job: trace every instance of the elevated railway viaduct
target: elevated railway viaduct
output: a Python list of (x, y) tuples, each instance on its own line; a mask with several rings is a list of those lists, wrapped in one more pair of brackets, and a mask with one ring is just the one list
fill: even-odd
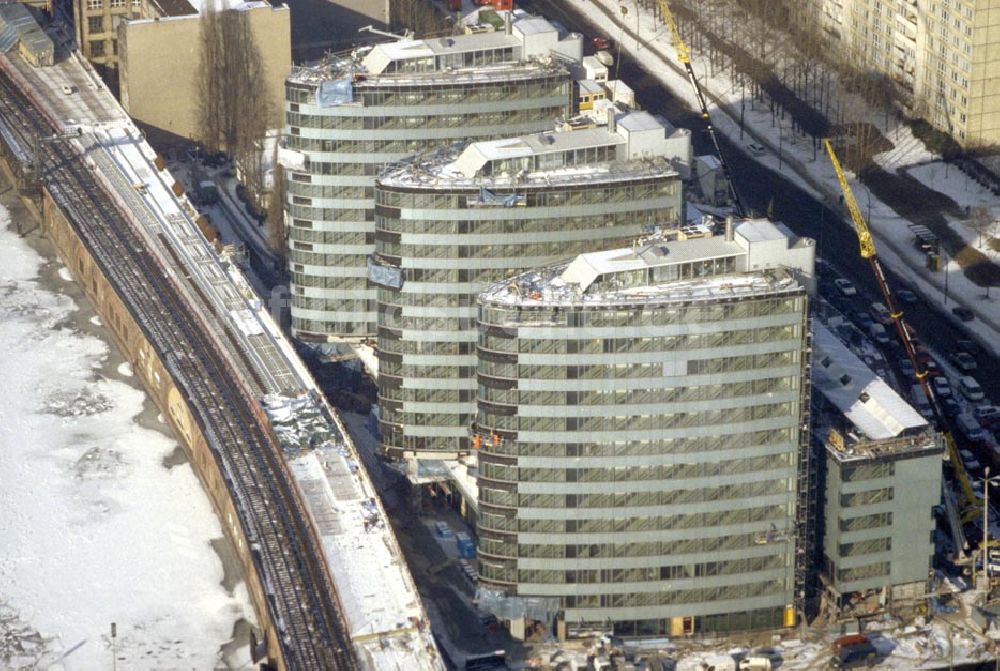
[(262, 631), (263, 655), (278, 669), (360, 669), (318, 537), (281, 454), (279, 442), (260, 407), (253, 381), (245, 381), (247, 368), (206, 321), (205, 312), (131, 221), (131, 217), (103, 186), (74, 140), (59, 136), (55, 121), (5, 74), (0, 74), (0, 160), (40, 218), (44, 231), (105, 322), (118, 345), (181, 440), (239, 556)]

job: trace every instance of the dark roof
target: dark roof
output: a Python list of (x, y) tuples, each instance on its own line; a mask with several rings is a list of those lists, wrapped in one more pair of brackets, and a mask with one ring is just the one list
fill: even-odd
[(152, 4), (159, 10), (161, 16), (170, 17), (185, 16), (199, 13), (187, 0), (152, 0)]

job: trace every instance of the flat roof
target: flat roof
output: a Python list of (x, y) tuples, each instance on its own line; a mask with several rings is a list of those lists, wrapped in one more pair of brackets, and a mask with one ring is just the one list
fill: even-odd
[(832, 404), (859, 430), (869, 439), (880, 440), (895, 438), (908, 431), (928, 428), (928, 422), (880, 377), (876, 374), (831, 331), (823, 323), (816, 322), (814, 326), (813, 388), (820, 393)]

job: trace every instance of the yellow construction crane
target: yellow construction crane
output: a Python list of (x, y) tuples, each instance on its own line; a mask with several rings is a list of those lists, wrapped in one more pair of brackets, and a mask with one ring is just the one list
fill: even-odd
[(678, 60), (684, 67), (699, 104), (700, 112), (720, 163), (737, 215), (743, 219), (747, 216), (734, 185), (731, 170), (722, 151), (707, 108), (707, 103), (690, 62), (690, 51), (681, 36), (675, 19), (666, 0), (658, 0), (663, 21), (668, 25), (672, 35), (673, 46), (677, 54)]
[(896, 327), (897, 332), (923, 390), (930, 401), (935, 421), (945, 442), (950, 460), (961, 488), (962, 502), (962, 521), (966, 522), (982, 514), (982, 510), (975, 495), (948, 424), (946, 417), (941, 409), (940, 401), (929, 379), (927, 368), (917, 357), (911, 329), (905, 323), (902, 312), (897, 305), (878, 257), (874, 240), (867, 222), (861, 213), (835, 151), (829, 139), (824, 139), (823, 143), (835, 172), (858, 237), (861, 256), (869, 261), (874, 271), (876, 282)]

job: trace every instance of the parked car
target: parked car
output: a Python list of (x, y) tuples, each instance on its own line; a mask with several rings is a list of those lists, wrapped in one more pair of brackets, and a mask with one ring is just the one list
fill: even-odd
[(907, 379), (912, 380), (916, 378), (915, 370), (913, 365), (909, 358), (904, 358), (898, 359), (898, 365), (901, 372)]
[(952, 398), (945, 398), (941, 400), (942, 410), (946, 417), (951, 418), (957, 417), (962, 411), (962, 407), (957, 401)]
[[(967, 414), (961, 414), (954, 420), (958, 430), (968, 441), (975, 443), (982, 443), (985, 439), (985, 433), (979, 423), (975, 418)], [(966, 466), (971, 470), (972, 466)]]
[(961, 372), (966, 373), (976, 370), (978, 368), (976, 360), (971, 355), (966, 352), (955, 352), (950, 355), (949, 359), (954, 366)]
[(952, 313), (959, 318), (962, 322), (970, 322), (974, 320), (975, 316), (973, 312), (969, 309), (961, 306), (958, 306), (952, 309)]
[(961, 393), (968, 401), (975, 402), (983, 400), (985, 395), (981, 387), (975, 379), (971, 376), (966, 375), (961, 377), (959, 381), (959, 389)]
[(936, 396), (942, 399), (952, 397), (952, 389), (949, 380), (943, 376), (936, 376), (931, 379), (932, 386)]
[(890, 340), (887, 332), (884, 326), (880, 323), (871, 323), (868, 330), (869, 336), (877, 343), (883, 346), (888, 345)]
[(852, 320), (860, 327), (866, 330), (875, 322), (868, 313), (863, 311), (856, 311), (851, 314)]
[(900, 302), (907, 304), (914, 304), (919, 302), (918, 296), (912, 292), (908, 290), (900, 290), (896, 292), (896, 296)]
[(842, 295), (847, 296), (853, 296), (857, 295), (857, 290), (852, 282), (844, 278), (837, 278), (834, 283)]
[(757, 156), (763, 156), (766, 152), (766, 147), (758, 143), (751, 142), (746, 145), (748, 150), (752, 155)]
[(1000, 424), (1000, 407), (993, 405), (985, 405), (974, 408), (972, 414), (983, 427), (991, 428), (995, 425)]
[[(965, 467), (968, 471), (977, 471), (981, 468), (981, 464), (972, 452), (965, 449), (959, 451), (961, 459)], [(962, 414), (958, 417), (961, 418)]]
[(923, 388), (920, 384), (913, 384), (910, 393), (913, 406), (924, 419), (931, 419), (933, 416), (933, 410), (926, 394)]
[(892, 317), (887, 307), (882, 302), (873, 302), (870, 308), (870, 312), (874, 320), (884, 325), (888, 325), (892, 324)]
[(967, 353), (972, 356), (976, 356), (981, 353), (981, 348), (978, 343), (970, 339), (960, 339), (954, 342), (958, 349)]

